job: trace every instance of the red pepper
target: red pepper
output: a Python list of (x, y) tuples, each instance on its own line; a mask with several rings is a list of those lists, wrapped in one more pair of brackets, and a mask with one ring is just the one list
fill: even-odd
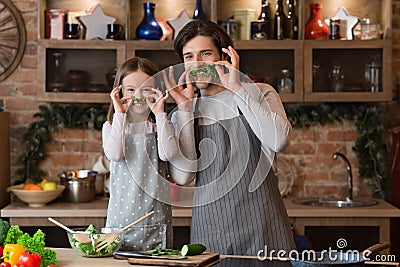
[(2, 262), (0, 265), (2, 267), (11, 267), (11, 264), (8, 262)]
[(41, 263), (41, 258), (40, 254), (36, 253), (31, 253), (25, 252), (20, 255), (17, 265), (19, 266), (28, 267), (40, 267)]

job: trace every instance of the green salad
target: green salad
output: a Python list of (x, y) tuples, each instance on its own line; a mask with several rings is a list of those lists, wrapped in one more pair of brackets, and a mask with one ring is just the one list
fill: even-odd
[(121, 241), (120, 239), (117, 239), (109, 245), (97, 252), (95, 248), (98, 239), (105, 234), (98, 233), (93, 225), (89, 225), (89, 227), (81, 233), (88, 233), (91, 241), (90, 243), (81, 243), (75, 238), (73, 234), (68, 233), (69, 239), (71, 246), (79, 252), (82, 256), (89, 257), (100, 257), (111, 256), (113, 252), (117, 250), (120, 247)]

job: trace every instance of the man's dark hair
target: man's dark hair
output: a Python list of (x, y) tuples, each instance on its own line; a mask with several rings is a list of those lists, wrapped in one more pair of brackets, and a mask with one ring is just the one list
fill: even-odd
[(174, 42), (174, 48), (179, 57), (183, 62), (183, 48), (186, 43), (192, 39), (197, 36), (201, 36), (210, 37), (220, 53), (221, 58), (222, 60), (222, 48), (226, 48), (229, 46), (233, 46), (233, 41), (223, 28), (214, 22), (208, 21), (195, 20), (186, 24), (183, 28), (178, 34)]

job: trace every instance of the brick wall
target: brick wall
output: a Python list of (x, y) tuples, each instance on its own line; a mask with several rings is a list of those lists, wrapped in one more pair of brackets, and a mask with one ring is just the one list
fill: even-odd
[[(346, 184), (346, 175), (344, 164), (341, 160), (334, 161), (331, 156), (333, 152), (339, 151), (347, 155), (352, 163), (356, 195), (370, 195), (369, 191), (365, 184), (358, 175), (358, 161), (352, 149), (354, 142), (358, 137), (353, 122), (348, 122), (334, 123), (325, 126), (312, 127), (308, 129), (294, 129), (293, 138), (290, 144), (281, 156), (288, 160), (292, 166), (297, 177), (292, 194), (296, 195), (313, 196), (320, 194), (336, 194), (342, 192)], [(26, 23), (27, 33), (27, 46), (22, 62), (15, 72), (7, 80), (0, 83), (0, 97), (4, 102), (4, 110), (10, 112), (11, 122), (11, 180), (15, 179), (15, 171), (18, 167), (17, 158), (24, 149), (21, 139), (26, 128), (33, 119), (33, 115), (41, 103), (36, 100), (37, 82), (37, 19), (36, 0), (12, 0), (22, 13)], [(69, 169), (75, 169), (90, 168), (101, 153), (101, 132), (86, 130), (73, 130), (57, 129), (52, 135), (52, 141), (45, 145), (48, 157), (41, 165), (42, 169), (46, 172), (49, 179), (57, 180), (56, 176), (59, 172)], [(393, 0), (393, 61), (394, 85), (396, 89), (399, 84), (398, 77), (400, 73), (400, 0)], [(398, 103), (392, 103), (389, 109), (393, 115), (399, 110)]]

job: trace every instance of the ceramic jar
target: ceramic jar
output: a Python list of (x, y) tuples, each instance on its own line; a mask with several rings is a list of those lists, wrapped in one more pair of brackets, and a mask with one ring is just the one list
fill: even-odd
[(140, 24), (137, 26), (136, 31), (136, 38), (139, 40), (160, 40), (163, 35), (162, 29), (160, 25), (158, 23), (155, 18), (155, 3), (145, 2), (144, 4), (143, 2), (144, 12), (144, 16)]
[(325, 23), (321, 16), (320, 11), (322, 7), (322, 4), (318, 3), (311, 3), (309, 4), (310, 10), (310, 17), (306, 25), (305, 26), (305, 39), (328, 39), (329, 35), (329, 28)]

